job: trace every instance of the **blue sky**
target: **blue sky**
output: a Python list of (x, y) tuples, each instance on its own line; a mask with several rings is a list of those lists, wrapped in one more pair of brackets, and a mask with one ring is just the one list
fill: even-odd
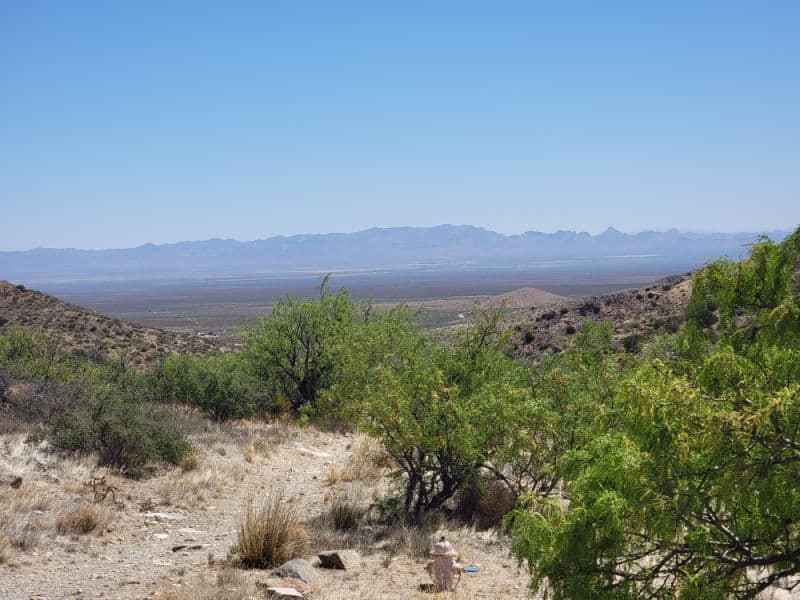
[(597, 232), (611, 225), (625, 231), (671, 228), (724, 231), (794, 228), (800, 221), (800, 4), (796, 2), (363, 2), (6, 2), (0, 8), (0, 249), (25, 249), (38, 246), (98, 248), (220, 237), (246, 240), (281, 234), (361, 230), (370, 226), (472, 224), (508, 233), (573, 229)]

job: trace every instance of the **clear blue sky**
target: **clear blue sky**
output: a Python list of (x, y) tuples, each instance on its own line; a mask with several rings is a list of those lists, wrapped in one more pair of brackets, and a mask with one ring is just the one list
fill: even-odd
[(0, 249), (25, 249), (37, 246), (99, 248), (221, 237), (246, 240), (281, 234), (359, 230), (370, 226), (472, 224), (507, 233), (564, 229), (599, 231), (610, 225), (626, 231), (671, 228), (724, 231), (792, 228), (800, 222), (800, 5), (799, 1), (583, 2), (217, 2), (103, 2), (8, 0), (0, 3)]

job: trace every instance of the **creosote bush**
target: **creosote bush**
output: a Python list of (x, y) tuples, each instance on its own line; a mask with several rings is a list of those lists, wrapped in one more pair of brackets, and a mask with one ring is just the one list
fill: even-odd
[(269, 568), (276, 567), (288, 560), (299, 557), (302, 553), (307, 539), (307, 533), (293, 507), (285, 501), (282, 492), (273, 495), (262, 504), (257, 504), (251, 501), (245, 507), (240, 518), (237, 534), (237, 545), (232, 548), (232, 552), (238, 557), (239, 564), (246, 568)]

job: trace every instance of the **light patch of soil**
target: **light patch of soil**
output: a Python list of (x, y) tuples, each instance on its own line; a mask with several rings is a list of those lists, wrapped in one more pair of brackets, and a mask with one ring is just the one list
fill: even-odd
[[(328, 433), (284, 423), (274, 424), (241, 423), (222, 426), (205, 422), (192, 437), (199, 452), (181, 468), (163, 469), (149, 479), (135, 482), (95, 468), (92, 460), (63, 459), (24, 443), (23, 434), (0, 436), (0, 539), (14, 528), (33, 531), (30, 548), (7, 547), (0, 562), (0, 598), (50, 599), (73, 598), (144, 598), (185, 599), (265, 597), (256, 583), (294, 585), (312, 599), (481, 598), (528, 598), (529, 575), (510, 557), (508, 540), (504, 536), (446, 523), (424, 535), (410, 530), (403, 533), (410, 538), (398, 546), (397, 537), (375, 542), (369, 525), (351, 534), (364, 540), (358, 548), (362, 558), (361, 570), (350, 572), (317, 569), (318, 579), (311, 585), (271, 578), (269, 571), (235, 569), (225, 564), (230, 548), (235, 545), (238, 517), (246, 501), (282, 491), (309, 527), (310, 539), (305, 558), (313, 561), (316, 553), (341, 540), (341, 534), (321, 531), (320, 520), (337, 494), (355, 494), (367, 504), (387, 489), (387, 479), (370, 477), (368, 481), (348, 481), (336, 474), (346, 470), (353, 448), (360, 448), (353, 435)], [(480, 573), (465, 574), (457, 595), (418, 592), (419, 584), (427, 582), (425, 549), (440, 534), (446, 534), (461, 553), (462, 562), (480, 565)], [(98, 507), (108, 520), (102, 531), (80, 534), (59, 534), (56, 524), (66, 511), (87, 503)], [(93, 476), (105, 474), (115, 493), (94, 505), (93, 491), (83, 484)], [(4, 524), (2, 508), (14, 506), (15, 513)], [(18, 488), (10, 484), (19, 476), (23, 481)]]

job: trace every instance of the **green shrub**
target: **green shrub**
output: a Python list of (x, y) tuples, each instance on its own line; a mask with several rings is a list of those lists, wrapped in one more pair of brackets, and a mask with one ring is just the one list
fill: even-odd
[(271, 407), (263, 382), (258, 379), (248, 370), (248, 366), (239, 355), (227, 354), (213, 354), (198, 358), (188, 355), (177, 355), (167, 358), (162, 365), (150, 374), (150, 396), (157, 401), (178, 402), (196, 406), (209, 414), (213, 419), (222, 420), (252, 416), (259, 411), (263, 412)]
[(45, 428), (41, 435), (50, 441), (55, 450), (72, 453), (97, 453), (101, 464), (119, 468), (132, 478), (141, 476), (148, 464), (163, 460), (176, 465), (191, 448), (183, 432), (179, 430), (165, 410), (148, 405), (143, 405), (121, 396), (112, 387), (96, 392), (65, 413), (57, 416)]
[(345, 290), (332, 295), (327, 289), (327, 278), (321, 283), (319, 299), (305, 300), (291, 298), (277, 302), (270, 317), (265, 317), (244, 332), (244, 355), (255, 373), (270, 385), (277, 386), (278, 392), (288, 400), (292, 409), (296, 411), (305, 406), (315, 408), (319, 394), (330, 387), (335, 381), (341, 359), (341, 353), (346, 346), (358, 316), (358, 308)]
[(505, 338), (500, 335), (500, 312), (489, 311), (481, 315), (474, 326), (463, 330), (446, 343), (436, 343), (400, 313), (378, 320), (351, 349), (348, 370), (352, 379), (342, 381), (330, 392), (350, 409), (352, 418), (368, 433), (383, 440), (388, 455), (395, 466), (401, 492), (400, 511), (417, 522), (427, 512), (441, 510), (465, 483), (475, 480), (481, 469), (501, 470), (509, 464), (511, 454), (525, 453), (525, 429), (532, 406), (527, 369), (504, 354)]

